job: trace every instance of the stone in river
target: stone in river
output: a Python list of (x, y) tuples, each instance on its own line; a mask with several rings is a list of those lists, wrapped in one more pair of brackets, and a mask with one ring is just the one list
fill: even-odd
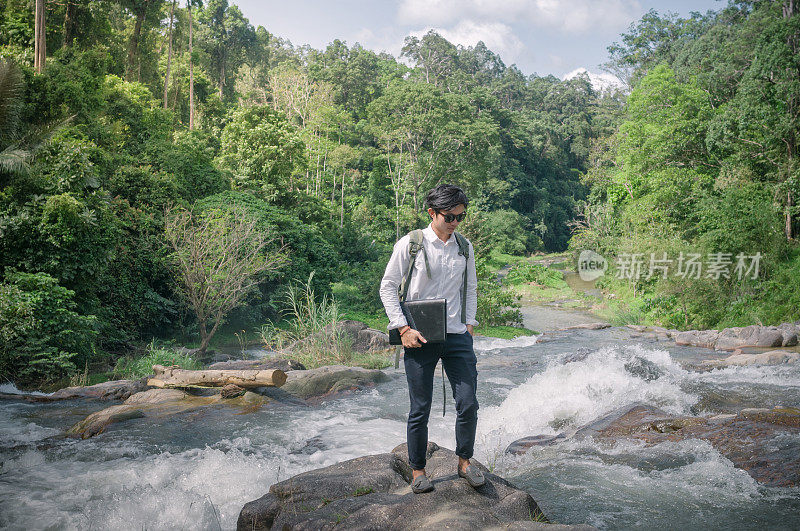
[[(434, 486), (434, 491), (415, 495), (410, 491), (411, 469), (407, 459), (407, 448), (404, 443), (388, 453), (361, 457), (319, 469), (306, 472), (272, 485), (264, 496), (245, 505), (240, 513), (237, 530), (296, 529), (396, 529), (466, 529), (543, 529), (544, 522), (531, 522), (533, 518), (544, 518), (533, 498), (504, 479), (490, 472), (476, 460), (470, 461), (484, 472), (486, 484), (475, 490), (455, 473), (458, 459), (455, 453), (430, 442), (428, 446), (426, 471)], [(562, 529), (586, 530), (595, 528), (587, 526), (558, 526)]]

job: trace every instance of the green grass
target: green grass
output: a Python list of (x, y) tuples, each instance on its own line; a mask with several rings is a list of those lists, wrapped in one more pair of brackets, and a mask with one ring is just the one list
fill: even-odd
[(152, 374), (152, 366), (157, 364), (167, 366), (177, 366), (184, 369), (190, 369), (194, 370), (202, 368), (202, 364), (194, 358), (185, 354), (177, 352), (163, 345), (159, 345), (153, 340), (147, 348), (146, 354), (139, 358), (124, 357), (119, 359), (114, 367), (113, 374), (114, 378), (121, 379), (129, 379), (138, 378)]
[(384, 311), (382, 310), (372, 313), (362, 311), (346, 309), (347, 308), (341, 310), (341, 315), (343, 319), (359, 321), (364, 322), (368, 327), (386, 332), (389, 322), (389, 321)]
[(491, 251), (486, 262), (488, 267), (491, 271), (496, 273), (498, 270), (507, 265), (513, 265), (526, 260), (524, 256), (511, 255), (495, 251)]

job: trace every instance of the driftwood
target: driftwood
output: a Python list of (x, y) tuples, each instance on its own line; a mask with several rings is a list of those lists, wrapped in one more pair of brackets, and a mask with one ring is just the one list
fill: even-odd
[(148, 380), (148, 385), (161, 388), (200, 387), (223, 387), (229, 384), (233, 384), (243, 388), (252, 388), (266, 386), (281, 387), (286, 381), (287, 377), (286, 373), (278, 369), (268, 370), (189, 370), (159, 365), (153, 365), (154, 377)]

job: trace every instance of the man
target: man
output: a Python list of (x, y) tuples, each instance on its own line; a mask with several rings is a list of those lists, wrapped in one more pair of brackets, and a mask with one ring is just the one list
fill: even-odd
[[(440, 357), (451, 385), (456, 404), (457, 416), (455, 427), (458, 474), (476, 489), (485, 482), (480, 470), (469, 461), (473, 454), (477, 419), (478, 402), (476, 396), (477, 374), (472, 335), (477, 311), (477, 279), (472, 245), (465, 239), (469, 249), (467, 258), (460, 252), (457, 239), (453, 233), (465, 215), (468, 200), (463, 190), (456, 186), (443, 184), (430, 191), (426, 197), (427, 211), (431, 218), (431, 224), (423, 230), (422, 249), (418, 252), (406, 300), (435, 299), (445, 298), (447, 302), (447, 338), (444, 344), (426, 344), (427, 340), (416, 330), (410, 328), (400, 306), (398, 289), (410, 262), (409, 243), (410, 235), (406, 235), (396, 243), (381, 283), (380, 295), (390, 321), (389, 329), (399, 329), (404, 350), (404, 364), (409, 389), (410, 405), (407, 427), (407, 437), (409, 461), (413, 470), (411, 487), (414, 493), (427, 492), (434, 489), (425, 472), (429, 414), (432, 400), (434, 371)], [(462, 293), (465, 267), (467, 272), (465, 315), (462, 317)], [(430, 271), (429, 277), (425, 263), (426, 257)]]

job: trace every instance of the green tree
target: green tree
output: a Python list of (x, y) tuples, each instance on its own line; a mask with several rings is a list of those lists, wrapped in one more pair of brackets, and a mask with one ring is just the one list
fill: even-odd
[(269, 107), (251, 107), (235, 111), (230, 121), (222, 132), (222, 145), (220, 161), (224, 166), (232, 171), (235, 187), (244, 189), (255, 190), (270, 201), (286, 200), (291, 177), (304, 169), (306, 163), (305, 146), (296, 128), (286, 118)]
[(246, 298), (261, 280), (263, 274), (273, 272), (284, 266), (287, 258), (282, 249), (270, 250), (270, 245), (274, 240), (274, 235), (257, 229), (257, 220), (248, 217), (246, 211), (235, 207), (222, 211), (207, 210), (197, 214), (187, 210), (176, 210), (166, 213), (165, 234), (171, 248), (171, 254), (178, 280), (180, 292), (192, 309), (196, 318), (201, 339), (199, 350), (203, 352), (227, 315), (234, 309), (244, 303)]

